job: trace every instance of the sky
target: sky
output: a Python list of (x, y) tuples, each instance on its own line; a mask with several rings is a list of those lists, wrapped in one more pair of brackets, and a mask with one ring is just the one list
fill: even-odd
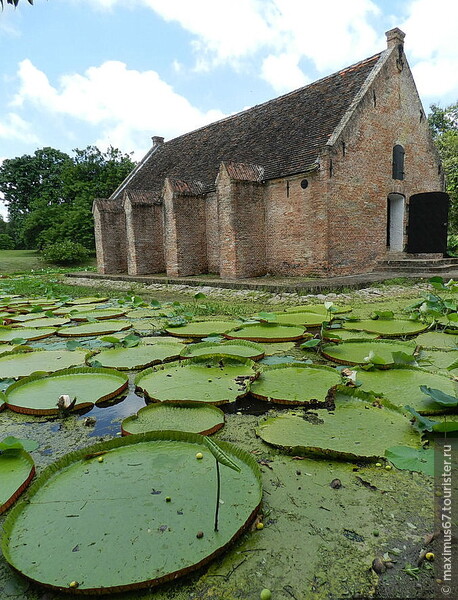
[[(17, 9), (6, 4), (0, 16), (0, 160), (34, 153), (36, 149), (48, 146), (72, 154), (72, 150), (94, 145), (104, 151), (111, 145), (139, 161), (150, 148), (152, 136), (162, 136), (167, 140), (308, 84), (381, 51), (386, 48), (385, 31), (397, 26), (406, 33), (405, 50), (426, 113), (432, 103), (446, 106), (458, 101), (458, 44), (456, 34), (458, 19), (458, 0), (230, 0), (34, 0), (34, 6), (20, 0)], [(7, 215), (0, 198), (0, 214)]]

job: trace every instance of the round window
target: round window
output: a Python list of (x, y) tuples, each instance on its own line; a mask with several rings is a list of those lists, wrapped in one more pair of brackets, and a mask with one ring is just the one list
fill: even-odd
[(306, 189), (308, 186), (308, 181), (307, 179), (303, 179), (300, 184), (301, 186), (301, 188)]

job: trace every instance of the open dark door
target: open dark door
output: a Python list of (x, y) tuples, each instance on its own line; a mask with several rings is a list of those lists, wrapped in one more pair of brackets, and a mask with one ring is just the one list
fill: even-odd
[(447, 233), (449, 202), (449, 198), (448, 194), (441, 192), (430, 192), (411, 195), (409, 202), (409, 207), (407, 253), (445, 253), (447, 246)]

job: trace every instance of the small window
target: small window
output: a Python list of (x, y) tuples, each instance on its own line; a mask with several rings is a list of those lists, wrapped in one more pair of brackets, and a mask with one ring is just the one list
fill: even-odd
[(307, 179), (303, 179), (300, 183), (302, 189), (306, 189), (308, 186), (308, 181)]
[(393, 161), (392, 168), (393, 166), (392, 178), (398, 180), (404, 180), (404, 158), (405, 152), (403, 146), (399, 145), (395, 145), (393, 149)]

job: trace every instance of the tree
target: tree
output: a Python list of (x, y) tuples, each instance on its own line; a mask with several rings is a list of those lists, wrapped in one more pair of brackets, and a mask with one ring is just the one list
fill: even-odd
[(433, 136), (434, 141), (440, 155), (446, 179), (446, 190), (450, 197), (449, 232), (453, 234), (458, 233), (458, 102), (446, 107), (445, 109), (433, 104), (430, 108), (431, 112), (428, 116), (428, 120)]
[(16, 247), (36, 248), (41, 249), (47, 245), (69, 239), (91, 249), (95, 247), (93, 227), (92, 204), (95, 197), (108, 197), (125, 178), (135, 166), (129, 155), (111, 147), (104, 153), (94, 146), (90, 146), (83, 150), (76, 149), (74, 158), (53, 148), (45, 148), (38, 150), (33, 154), (11, 159), (6, 159), (0, 167), (0, 189), (4, 194), (4, 200), (8, 207), (9, 215), (9, 234), (14, 238)]

